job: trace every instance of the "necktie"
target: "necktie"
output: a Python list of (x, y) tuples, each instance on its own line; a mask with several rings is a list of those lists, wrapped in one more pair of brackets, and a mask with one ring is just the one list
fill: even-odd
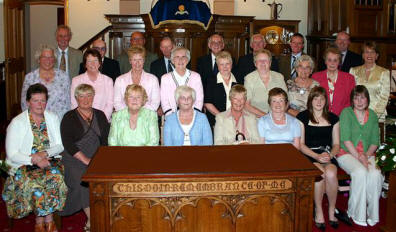
[(167, 72), (172, 72), (173, 70), (171, 63), (171, 61), (172, 60), (168, 59), (167, 70)]
[(297, 56), (292, 56), (291, 71), (291, 78), (295, 78), (296, 76), (296, 71), (294, 66), (297, 58), (295, 57)]
[(341, 53), (340, 60), (339, 64), (338, 69), (341, 70), (343, 63), (344, 53)]
[(218, 71), (219, 73), (216, 61), (216, 58), (214, 63), (213, 70), (213, 74), (216, 75), (217, 75)]
[(65, 53), (63, 50), (62, 53), (59, 69), (60, 69), (64, 71), (66, 71), (66, 66)]

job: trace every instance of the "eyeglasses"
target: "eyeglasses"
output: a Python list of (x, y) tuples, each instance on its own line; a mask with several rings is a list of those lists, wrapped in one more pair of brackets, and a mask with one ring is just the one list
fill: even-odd
[(93, 47), (93, 49), (100, 51), (106, 51), (106, 47)]

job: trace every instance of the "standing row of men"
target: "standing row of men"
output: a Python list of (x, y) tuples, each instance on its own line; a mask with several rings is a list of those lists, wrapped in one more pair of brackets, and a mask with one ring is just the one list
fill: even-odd
[[(64, 70), (71, 78), (86, 71), (82, 64), (82, 52), (69, 46), (72, 35), (70, 28), (66, 26), (59, 26), (56, 32), (56, 38), (58, 45), (57, 51), (58, 55), (57, 63), (56, 67)], [(304, 36), (296, 32), (291, 38), (290, 44), (291, 50), (290, 54), (272, 58), (271, 70), (282, 73), (286, 80), (292, 78), (296, 78), (296, 72), (293, 67), (295, 61), (303, 54), (304, 44)], [(170, 37), (163, 37), (160, 43), (160, 50), (163, 56), (159, 58), (157, 55), (147, 50), (144, 65), (144, 70), (155, 75), (160, 79), (162, 75), (173, 70), (173, 65), (170, 60), (170, 54), (175, 45), (173, 41)], [(209, 54), (198, 58), (197, 67), (197, 71), (201, 76), (204, 89), (209, 78), (215, 77), (218, 71), (216, 63), (216, 55), (224, 49), (224, 40), (222, 36), (218, 34), (213, 34), (208, 40)], [(115, 60), (109, 58), (105, 56), (107, 48), (105, 41), (98, 39), (92, 45), (93, 48), (99, 51), (102, 57), (102, 63), (101, 72), (114, 80), (123, 73), (130, 71), (131, 67), (126, 50)], [(264, 37), (260, 34), (254, 34), (250, 39), (250, 47), (253, 52), (240, 57), (237, 66), (234, 61), (232, 70), (238, 82), (243, 84), (245, 76), (256, 69), (253, 60), (253, 53), (266, 47), (266, 42)], [(337, 36), (335, 44), (342, 54), (342, 60), (340, 69), (345, 72), (349, 72), (349, 69), (363, 64), (362, 56), (348, 50), (350, 43), (350, 36), (345, 32), (340, 32)], [(145, 46), (145, 38), (143, 32), (132, 32), (130, 39), (130, 46)], [(325, 69), (319, 65), (318, 70)]]

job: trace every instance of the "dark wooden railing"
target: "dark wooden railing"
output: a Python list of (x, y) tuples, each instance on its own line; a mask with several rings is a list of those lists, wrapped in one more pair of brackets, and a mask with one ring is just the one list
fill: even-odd
[(108, 26), (95, 35), (90, 39), (78, 48), (80, 50), (83, 52), (87, 49), (90, 48), (91, 44), (96, 40), (100, 38), (104, 41), (105, 41), (105, 37), (106, 33), (108, 33), (112, 28), (111, 24), (110, 26)]

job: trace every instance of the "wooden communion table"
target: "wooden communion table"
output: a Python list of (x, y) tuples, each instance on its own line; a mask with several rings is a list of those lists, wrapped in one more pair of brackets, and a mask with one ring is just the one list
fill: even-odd
[(234, 232), (297, 231), (306, 232), (312, 230), (313, 199), (313, 186), (315, 178), (322, 173), (291, 145), (259, 145), (184, 147), (101, 147), (91, 163), (84, 178), (90, 185), (91, 232), (107, 231), (180, 232)]

